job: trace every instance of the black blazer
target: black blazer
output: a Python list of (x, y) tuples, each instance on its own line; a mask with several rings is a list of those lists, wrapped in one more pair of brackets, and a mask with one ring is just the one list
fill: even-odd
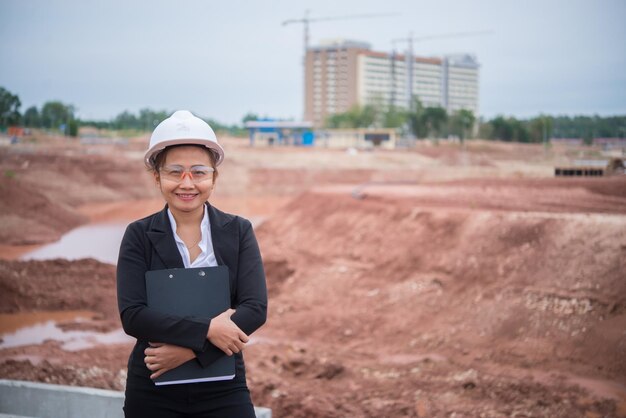
[[(128, 365), (129, 371), (144, 376), (152, 374), (144, 363), (144, 351), (149, 342), (162, 342), (190, 348), (196, 353), (197, 360), (205, 367), (224, 353), (206, 339), (210, 320), (192, 317), (180, 317), (163, 313), (147, 307), (145, 280), (145, 271), (185, 267), (177, 247), (165, 205), (163, 210), (128, 225), (121, 244), (117, 268), (117, 293), (119, 310), (124, 331), (129, 335), (137, 338), (137, 342), (130, 356)], [(258, 245), (250, 222), (243, 218), (222, 212), (207, 203), (213, 248), (218, 265), (226, 265), (229, 269), (231, 307), (237, 310), (230, 319), (248, 336), (265, 323), (267, 310), (267, 294), (264, 270)], [(243, 358), (240, 352), (236, 357), (237, 377), (245, 376)]]

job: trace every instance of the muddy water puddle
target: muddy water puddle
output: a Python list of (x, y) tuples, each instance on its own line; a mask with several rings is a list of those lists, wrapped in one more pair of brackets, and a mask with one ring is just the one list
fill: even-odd
[(90, 224), (79, 227), (62, 236), (59, 241), (46, 245), (40, 247), (35, 250), (22, 255), (19, 259), (26, 260), (40, 260), (58, 258), (64, 258), (70, 260), (85, 258), (93, 258), (99, 261), (116, 265), (118, 256), (120, 244), (128, 222), (116, 222), (114, 223), (102, 223)]
[[(25, 260), (41, 260), (59, 258), (71, 260), (86, 258), (92, 258), (105, 263), (116, 264), (118, 257), (120, 244), (129, 221), (93, 223), (78, 227), (63, 235), (59, 241), (38, 247), (21, 255), (18, 259)], [(254, 227), (258, 227), (265, 218), (261, 216), (252, 216), (248, 218)]]
[(86, 330), (64, 330), (62, 325), (88, 322), (97, 316), (94, 312), (86, 311), (50, 311), (48, 312), (38, 312), (7, 314), (0, 314), (0, 349), (41, 344), (48, 340), (52, 340), (60, 342), (63, 349), (67, 351), (75, 351), (90, 348), (97, 345), (127, 343), (134, 341), (134, 339), (126, 335), (121, 328), (108, 332), (101, 332)]
[[(27, 260), (41, 260), (59, 258), (74, 260), (84, 258), (92, 258), (105, 263), (116, 264), (118, 259), (119, 247), (128, 223), (161, 209), (164, 203), (159, 200), (141, 200), (102, 204), (85, 205), (78, 210), (89, 216), (91, 223), (74, 229), (62, 236), (60, 240), (51, 244), (28, 246), (0, 246), (1, 258)], [(134, 339), (126, 335), (121, 328), (110, 332), (100, 332), (89, 330), (89, 323), (97, 315), (93, 312), (85, 311), (62, 311), (58, 312), (48, 312), (0, 314), (0, 349), (41, 344), (48, 340), (59, 341), (63, 350), (76, 351), (104, 344), (132, 343)], [(263, 221), (264, 216), (257, 214), (248, 217), (255, 228)], [(85, 322), (85, 326), (74, 326)], [(227, 201), (233, 206), (233, 202)]]

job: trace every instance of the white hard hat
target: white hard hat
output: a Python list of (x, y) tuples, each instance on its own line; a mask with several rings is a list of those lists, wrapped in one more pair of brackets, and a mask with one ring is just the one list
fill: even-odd
[(217, 141), (216, 135), (210, 126), (204, 121), (186, 110), (180, 110), (175, 112), (168, 118), (162, 121), (154, 130), (151, 136), (148, 150), (145, 155), (144, 162), (148, 168), (153, 168), (152, 163), (157, 154), (167, 146), (187, 144), (194, 144), (203, 145), (214, 151), (216, 157), (215, 162), (216, 166), (220, 164), (224, 158), (224, 151)]

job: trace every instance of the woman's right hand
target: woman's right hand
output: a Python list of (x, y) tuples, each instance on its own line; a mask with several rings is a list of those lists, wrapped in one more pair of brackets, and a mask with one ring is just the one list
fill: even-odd
[(207, 335), (207, 339), (214, 345), (230, 356), (241, 351), (249, 340), (248, 336), (230, 319), (231, 315), (236, 311), (233, 309), (228, 309), (216, 317), (211, 320)]

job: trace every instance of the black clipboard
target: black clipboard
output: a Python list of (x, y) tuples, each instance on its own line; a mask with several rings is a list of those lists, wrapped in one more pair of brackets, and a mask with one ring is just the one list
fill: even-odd
[[(230, 292), (228, 268), (225, 266), (186, 268), (146, 271), (145, 276), (148, 307), (166, 313), (184, 317), (191, 316), (206, 318), (212, 318), (230, 308)], [(154, 380), (156, 385), (165, 385), (230, 380), (235, 377), (235, 361), (234, 356), (229, 356), (224, 355), (204, 369), (197, 360), (193, 359), (172, 370), (167, 371)]]

